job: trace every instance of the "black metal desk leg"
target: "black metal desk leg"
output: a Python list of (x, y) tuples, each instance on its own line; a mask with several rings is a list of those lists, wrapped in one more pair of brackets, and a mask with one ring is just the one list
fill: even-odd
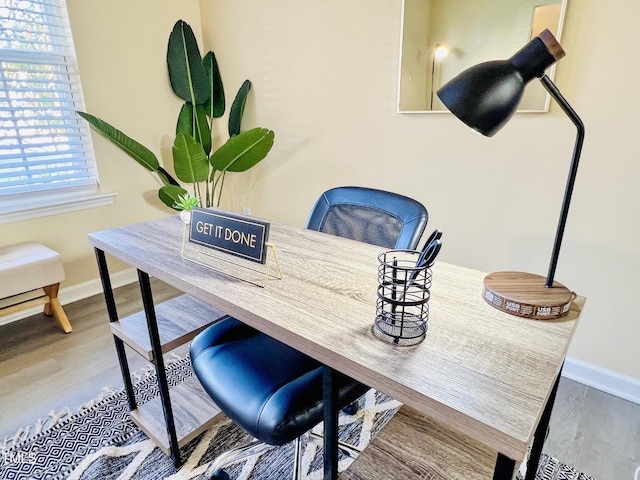
[(515, 468), (516, 468), (515, 461), (511, 459), (500, 453), (498, 453), (496, 464), (494, 472), (493, 480), (511, 480), (514, 474)]
[[(104, 293), (104, 295), (110, 322), (115, 322), (119, 320), (109, 273), (105, 255), (103, 251), (96, 248), (95, 252)], [(135, 410), (137, 407), (133, 385), (131, 380), (130, 371), (123, 341), (114, 335), (114, 340), (117, 354), (129, 405), (130, 410)]]
[(153, 354), (153, 360), (156, 370), (158, 384), (170, 446), (171, 457), (176, 467), (181, 466), (181, 461), (175, 426), (174, 417), (170, 400), (169, 391), (158, 328), (151, 288), (148, 274), (138, 269), (138, 276), (147, 323)]
[(557, 392), (562, 369), (561, 369), (557, 377), (542, 415), (534, 435), (534, 439), (527, 465), (527, 470), (525, 480), (535, 480), (535, 478), (538, 467), (550, 420), (551, 415)]
[(325, 365), (323, 368), (323, 390), (324, 412), (324, 480), (336, 480), (338, 476), (338, 417), (339, 411), (337, 406), (338, 402), (338, 398), (337, 391), (333, 387), (335, 372), (333, 369)]

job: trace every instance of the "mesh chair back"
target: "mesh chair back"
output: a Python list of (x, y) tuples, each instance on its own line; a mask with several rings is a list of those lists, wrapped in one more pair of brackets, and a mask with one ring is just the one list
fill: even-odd
[(318, 199), (307, 222), (307, 228), (392, 249), (415, 249), (427, 223), (428, 215), (426, 208), (420, 203), (410, 198), (391, 192), (361, 187), (337, 187), (326, 192)]

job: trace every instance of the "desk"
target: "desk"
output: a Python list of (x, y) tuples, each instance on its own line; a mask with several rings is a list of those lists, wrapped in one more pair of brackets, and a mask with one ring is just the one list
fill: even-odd
[[(380, 391), (499, 452), (494, 479), (510, 479), (518, 462), (525, 458), (537, 428), (546, 428), (562, 364), (585, 299), (577, 297), (568, 315), (561, 321), (536, 321), (507, 315), (489, 306), (480, 298), (484, 273), (437, 261), (434, 267), (428, 332), (425, 341), (415, 347), (398, 347), (382, 342), (371, 333), (375, 312), (378, 255), (382, 248), (287, 225), (272, 223), (269, 240), (276, 245), (284, 279), (269, 282), (267, 288), (261, 288), (184, 259), (180, 255), (183, 227), (177, 215), (152, 221), (90, 234), (89, 239), (99, 256), (106, 252), (137, 268), (142, 279), (151, 275), (320, 361), (324, 364)], [(543, 435), (535, 435), (538, 441), (534, 450), (541, 447)], [(153, 309), (153, 302), (145, 302), (145, 309)], [(325, 472), (325, 478), (335, 477), (335, 472)]]

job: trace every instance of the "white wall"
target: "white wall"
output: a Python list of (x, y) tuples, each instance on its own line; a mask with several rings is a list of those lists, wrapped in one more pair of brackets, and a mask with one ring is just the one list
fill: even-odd
[[(449, 114), (396, 114), (401, 0), (330, 0), (310, 2), (295, 0), (201, 0), (204, 43), (217, 54), (225, 84), (233, 93), (245, 77), (254, 81), (254, 89), (247, 107), (249, 123), (275, 130), (277, 139), (271, 154), (256, 170), (235, 183), (235, 204), (249, 206), (256, 215), (302, 226), (315, 199), (324, 189), (343, 184), (360, 184), (393, 190), (418, 198), (431, 212), (430, 228), (444, 229), (442, 260), (486, 271), (514, 269), (546, 274), (574, 138), (574, 127), (554, 105), (549, 114), (520, 114), (492, 140), (474, 135)], [(634, 92), (640, 76), (640, 68), (627, 51), (640, 40), (637, 24), (640, 4), (632, 0), (570, 0), (562, 43), (568, 54), (558, 66), (556, 82), (586, 123), (587, 135), (556, 279), (589, 299), (569, 354), (581, 360), (640, 379), (640, 364), (637, 360), (639, 330), (635, 300), (640, 283), (640, 222), (636, 221), (640, 195), (640, 166), (636, 128), (640, 99)]]

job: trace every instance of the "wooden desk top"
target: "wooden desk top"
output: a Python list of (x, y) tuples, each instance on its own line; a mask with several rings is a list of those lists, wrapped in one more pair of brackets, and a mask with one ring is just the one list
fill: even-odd
[(398, 347), (375, 338), (371, 331), (375, 315), (378, 257), (383, 248), (286, 225), (272, 223), (269, 240), (276, 245), (284, 279), (270, 281), (265, 289), (181, 258), (183, 226), (177, 215), (156, 220), (90, 234), (89, 240), (92, 245), (162, 280), (342, 372), (403, 402), (517, 461), (524, 458), (547, 399), (561, 366), (585, 300), (577, 297), (567, 317), (560, 321), (536, 321), (508, 315), (489, 306), (481, 297), (484, 273), (436, 261), (433, 271), (428, 332), (424, 341), (414, 347)]

